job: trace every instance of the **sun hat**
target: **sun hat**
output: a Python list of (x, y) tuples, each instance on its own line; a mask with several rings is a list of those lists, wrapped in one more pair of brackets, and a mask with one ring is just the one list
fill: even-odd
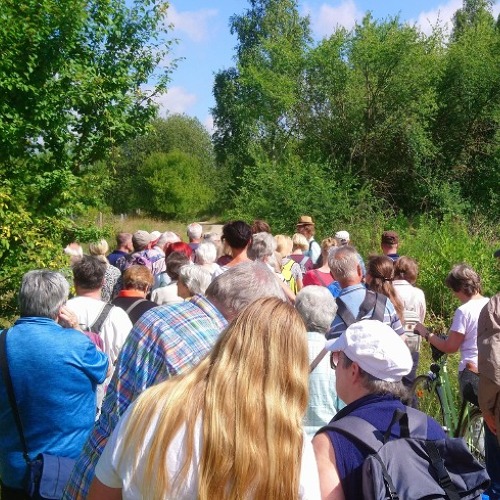
[(399, 243), (399, 236), (397, 232), (393, 231), (384, 231), (382, 234), (381, 241), (383, 244), (394, 245)]
[(334, 236), (338, 243), (342, 244), (340, 245), (345, 245), (349, 243), (350, 239), (350, 236), (348, 232), (344, 230), (342, 230), (335, 233), (335, 236)]
[(329, 340), (324, 347), (329, 351), (342, 351), (350, 359), (355, 362), (366, 372), (378, 379), (391, 382), (398, 382), (411, 371), (413, 363), (409, 348), (396, 332), (388, 325), (376, 320), (363, 320), (353, 324), (338, 338)]
[(314, 223), (312, 217), (304, 215), (300, 216), (297, 226), (302, 225), (314, 225)]

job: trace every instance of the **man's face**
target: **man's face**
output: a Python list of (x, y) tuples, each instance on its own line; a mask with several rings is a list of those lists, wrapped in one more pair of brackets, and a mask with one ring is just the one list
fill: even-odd
[(305, 234), (305, 227), (307, 226), (303, 225), (297, 225), (296, 228), (296, 232), (301, 234)]

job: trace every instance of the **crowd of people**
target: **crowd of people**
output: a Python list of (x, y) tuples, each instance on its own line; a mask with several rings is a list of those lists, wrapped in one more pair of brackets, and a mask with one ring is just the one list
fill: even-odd
[[(394, 439), (402, 435), (399, 425), (390, 426), (394, 411), (404, 411), (403, 398), (416, 375), (422, 338), (445, 353), (460, 351), (459, 380), (462, 396), (480, 406), (484, 415), (487, 470), (491, 478), (490, 499), (500, 499), (500, 294), (491, 299), (481, 296), (481, 277), (467, 264), (454, 265), (445, 283), (461, 304), (455, 313), (446, 340), (425, 328), (426, 306), (424, 291), (416, 287), (419, 269), (414, 258), (399, 255), (399, 234), (385, 230), (380, 239), (381, 254), (362, 257), (344, 229), (317, 243), (313, 218), (300, 216), (294, 235), (273, 235), (266, 221), (230, 221), (220, 232), (204, 233), (200, 223), (187, 226), (186, 241), (171, 231), (119, 233), (112, 253), (105, 240), (90, 243), (88, 256), (75, 243), (69, 247), (75, 294), (69, 299), (70, 285), (61, 273), (40, 269), (25, 274), (19, 293), (20, 318), (3, 334), (5, 342), (4, 360), (10, 372), (28, 452), (24, 452), (4, 376), (0, 381), (0, 479), (2, 500), (29, 498), (22, 487), (30, 461), (42, 452), (77, 460), (62, 497), (67, 499), (170, 498), (362, 498), (360, 468), (369, 451), (340, 431), (322, 429), (330, 422), (357, 415)], [(430, 441), (445, 438), (444, 430), (429, 416), (426, 435)]]

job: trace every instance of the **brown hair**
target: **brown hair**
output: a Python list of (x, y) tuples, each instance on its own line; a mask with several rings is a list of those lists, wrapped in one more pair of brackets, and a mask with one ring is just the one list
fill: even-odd
[(401, 256), (394, 264), (395, 279), (403, 279), (407, 281), (413, 285), (416, 281), (418, 274), (418, 265), (416, 261), (412, 258), (405, 256)]

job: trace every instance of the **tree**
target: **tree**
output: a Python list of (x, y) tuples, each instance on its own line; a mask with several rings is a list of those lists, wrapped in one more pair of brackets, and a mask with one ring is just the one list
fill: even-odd
[(215, 124), (214, 145), (218, 160), (230, 165), (235, 188), (239, 186), (241, 177), (246, 167), (254, 164), (254, 157), (261, 148), (272, 160), (285, 156), (288, 148), (293, 148), (297, 132), (294, 109), (300, 102), (300, 89), (306, 50), (311, 41), (308, 19), (299, 17), (296, 0), (250, 0), (250, 7), (243, 15), (236, 15), (231, 18), (231, 33), (236, 34), (238, 39), (236, 50), (236, 67), (218, 73), (215, 78), (214, 93), (216, 105), (213, 111)]
[[(117, 154), (114, 179), (110, 188), (108, 198), (111, 202), (112, 208), (117, 212), (126, 212), (136, 209), (141, 209), (147, 212), (159, 214), (157, 210), (152, 207), (149, 195), (145, 195), (145, 191), (137, 188), (143, 181), (144, 171), (143, 167), (155, 153), (163, 153), (167, 154), (176, 151), (184, 154), (184, 161), (189, 158), (190, 169), (197, 169), (197, 175), (209, 189), (216, 188), (219, 184), (219, 172), (215, 167), (215, 160), (210, 135), (205, 127), (195, 118), (184, 115), (175, 114), (164, 118), (154, 119), (147, 133), (126, 142), (119, 150)], [(201, 213), (208, 208), (204, 205), (198, 205)], [(175, 169), (170, 173), (176, 176)], [(175, 183), (178, 179), (170, 179)]]
[[(92, 165), (110, 154), (114, 146), (144, 129), (157, 110), (153, 102), (154, 95), (165, 89), (171, 66), (159, 67), (171, 44), (166, 38), (165, 15), (167, 6), (159, 0), (137, 0), (132, 4), (123, 0), (4, 0), (0, 12), (0, 137), (0, 191), (3, 211), (11, 223), (7, 231), (3, 228), (0, 245), (0, 284), (18, 282), (20, 271), (28, 265), (42, 265), (25, 238), (27, 232), (34, 239), (58, 247), (61, 243), (63, 227), (72, 225), (67, 216), (93, 201), (88, 199), (89, 180), (93, 179)], [(25, 214), (22, 218), (11, 217), (16, 214)], [(22, 267), (14, 264), (22, 260)], [(146, 83), (151, 90), (144, 90)]]

